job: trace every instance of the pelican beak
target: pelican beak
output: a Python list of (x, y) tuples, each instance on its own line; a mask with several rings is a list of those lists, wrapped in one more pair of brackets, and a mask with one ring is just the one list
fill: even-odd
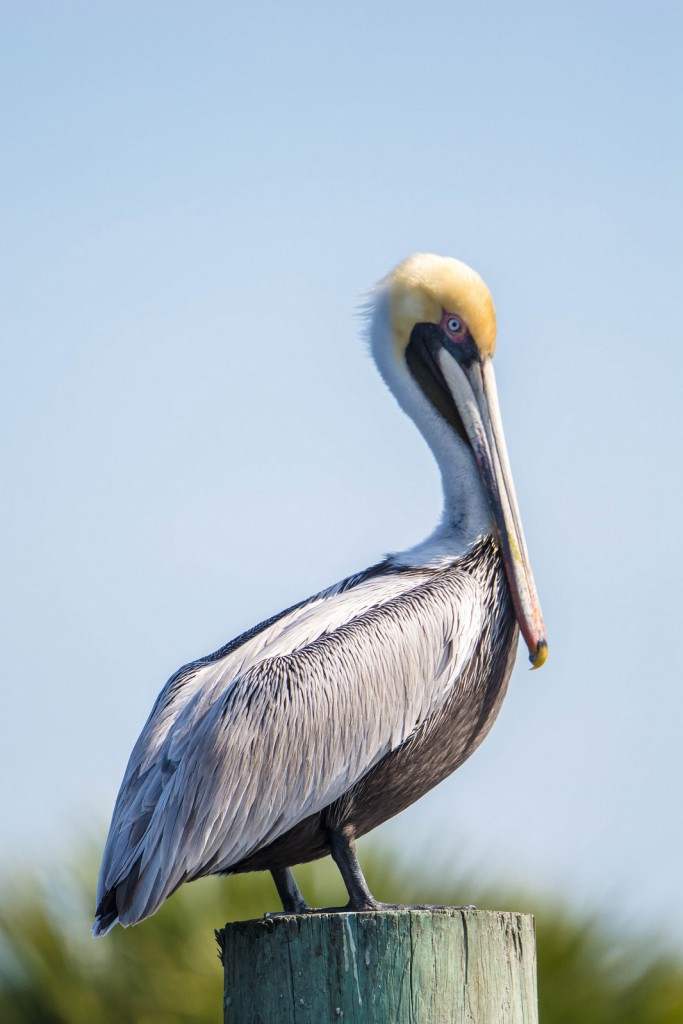
[(523, 533), (502, 426), (493, 367), (490, 357), (473, 356), (471, 350), (459, 360), (451, 347), (440, 346), (436, 356), (442, 375), (456, 405), (476, 460), (490, 505), (519, 627), (529, 650), (529, 656), (533, 668), (540, 668), (548, 657), (546, 635)]

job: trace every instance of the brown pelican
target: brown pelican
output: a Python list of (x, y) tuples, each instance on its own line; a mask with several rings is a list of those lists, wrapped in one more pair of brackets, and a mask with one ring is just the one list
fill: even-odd
[(488, 734), (504, 698), (521, 630), (535, 668), (544, 663), (547, 653), (545, 633), (521, 526), (503, 434), (492, 363), (496, 334), (495, 310), (487, 286), (473, 270), (455, 259), (418, 253), (398, 266), (372, 293), (367, 307), (370, 348), (385, 382), (424, 435), (440, 466), (445, 499), (442, 520), (430, 538), (412, 549), (398, 553), (263, 622), (220, 649), (181, 668), (165, 685), (132, 752), (115, 807), (100, 874), (94, 935), (103, 935), (117, 923), (127, 926), (151, 916), (182, 883), (207, 875), (270, 869), (285, 912), (309, 910), (291, 872), (292, 865), (332, 854), (349, 892), (348, 910), (381, 909), (368, 889), (355, 853), (355, 840), (415, 801), (460, 766)]

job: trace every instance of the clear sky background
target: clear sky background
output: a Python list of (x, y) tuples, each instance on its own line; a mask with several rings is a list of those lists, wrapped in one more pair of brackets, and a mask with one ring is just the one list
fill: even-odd
[(3, 666), (0, 760), (2, 866), (54, 859), (88, 836), (102, 842), (127, 756), (160, 687), (176, 666), (217, 647), (261, 618), (429, 533), (441, 509), (437, 473), (423, 441), (386, 392), (358, 337), (357, 302), (363, 291), (413, 250), (456, 255), (479, 269), (491, 287), (499, 313), (498, 383), (513, 469), (550, 642), (547, 667), (530, 675), (521, 656), (500, 721), (475, 758), (441, 787), (378, 833), (388, 846), (427, 865), (476, 868), (485, 879), (537, 886), (579, 908), (601, 909), (620, 925), (636, 920), (683, 937), (681, 517), (683, 201), (681, 6), (674, 3), (421, 2), (165, 3), (36, 2), (0, 5), (1, 155), (1, 335)]

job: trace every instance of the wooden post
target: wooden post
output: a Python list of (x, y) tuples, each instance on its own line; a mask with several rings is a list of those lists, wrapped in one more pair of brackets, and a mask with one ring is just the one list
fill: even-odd
[(228, 924), (218, 935), (223, 954), (225, 974), (224, 1024), (537, 1024), (535, 924), (530, 914), (444, 908), (356, 913), (289, 915)]

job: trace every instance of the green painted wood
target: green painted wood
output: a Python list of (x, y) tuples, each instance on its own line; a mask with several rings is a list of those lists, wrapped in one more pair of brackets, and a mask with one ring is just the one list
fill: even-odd
[(537, 1024), (535, 925), (532, 915), (501, 912), (436, 908), (432, 909), (354, 913), (291, 915), (228, 924), (218, 935), (223, 952), (225, 976), (224, 1024), (495, 1024)]

